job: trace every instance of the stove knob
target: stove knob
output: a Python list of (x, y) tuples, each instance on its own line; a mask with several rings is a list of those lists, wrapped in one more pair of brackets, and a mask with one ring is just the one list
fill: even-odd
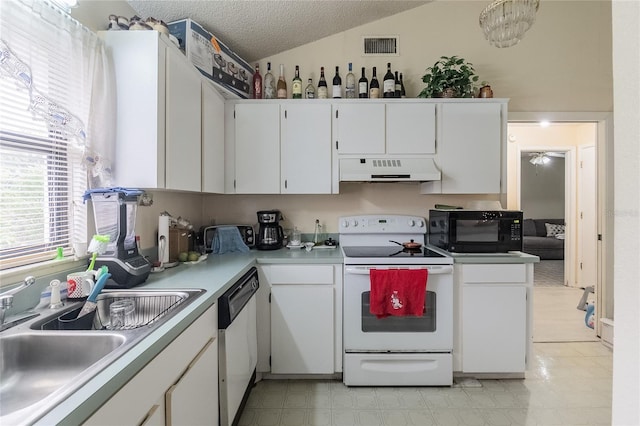
[(418, 227), (421, 228), (425, 226), (425, 225), (424, 221), (420, 220), (419, 220), (417, 224)]
[(411, 227), (415, 226), (415, 221), (413, 219), (409, 219), (408, 222), (408, 226)]
[(344, 228), (348, 228), (349, 226), (349, 221), (345, 220), (344, 220), (342, 224), (343, 229)]
[(354, 220), (351, 221), (351, 224), (355, 227), (357, 227), (358, 223), (358, 221), (354, 219)]

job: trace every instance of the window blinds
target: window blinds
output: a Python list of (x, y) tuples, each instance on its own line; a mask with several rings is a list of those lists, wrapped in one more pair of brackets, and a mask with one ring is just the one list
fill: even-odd
[(0, 68), (0, 269), (54, 258), (57, 247), (62, 247), (66, 255), (72, 254), (73, 242), (86, 242), (86, 209), (82, 203), (82, 195), (86, 187), (86, 174), (82, 165), (84, 141), (64, 129), (64, 125), (72, 118), (81, 124), (88, 123), (91, 94), (91, 55), (87, 55), (86, 37), (96, 37), (75, 21), (54, 7), (42, 1), (9, 0), (0, 2), (0, 23), (3, 55), (5, 59), (10, 55), (18, 59), (23, 67)]

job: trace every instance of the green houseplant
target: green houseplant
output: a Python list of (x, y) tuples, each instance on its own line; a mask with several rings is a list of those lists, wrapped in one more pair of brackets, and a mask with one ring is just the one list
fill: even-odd
[(417, 97), (472, 97), (474, 85), (480, 78), (476, 75), (472, 64), (462, 58), (455, 56), (448, 57), (443, 55), (433, 66), (426, 69), (426, 73), (422, 79), (426, 86)]

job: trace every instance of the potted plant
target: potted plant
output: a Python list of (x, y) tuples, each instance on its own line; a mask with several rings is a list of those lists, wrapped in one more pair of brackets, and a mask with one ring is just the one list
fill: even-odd
[(443, 55), (433, 66), (426, 69), (426, 73), (421, 80), (428, 85), (420, 93), (417, 97), (471, 97), (473, 93), (474, 85), (479, 79), (474, 70), (473, 65), (462, 58), (455, 56), (448, 57)]

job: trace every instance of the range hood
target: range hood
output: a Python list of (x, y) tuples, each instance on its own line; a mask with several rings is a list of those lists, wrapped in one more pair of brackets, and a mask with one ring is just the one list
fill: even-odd
[(437, 181), (441, 180), (441, 173), (437, 168), (432, 158), (341, 158), (339, 161), (339, 180), (345, 182), (414, 182)]

